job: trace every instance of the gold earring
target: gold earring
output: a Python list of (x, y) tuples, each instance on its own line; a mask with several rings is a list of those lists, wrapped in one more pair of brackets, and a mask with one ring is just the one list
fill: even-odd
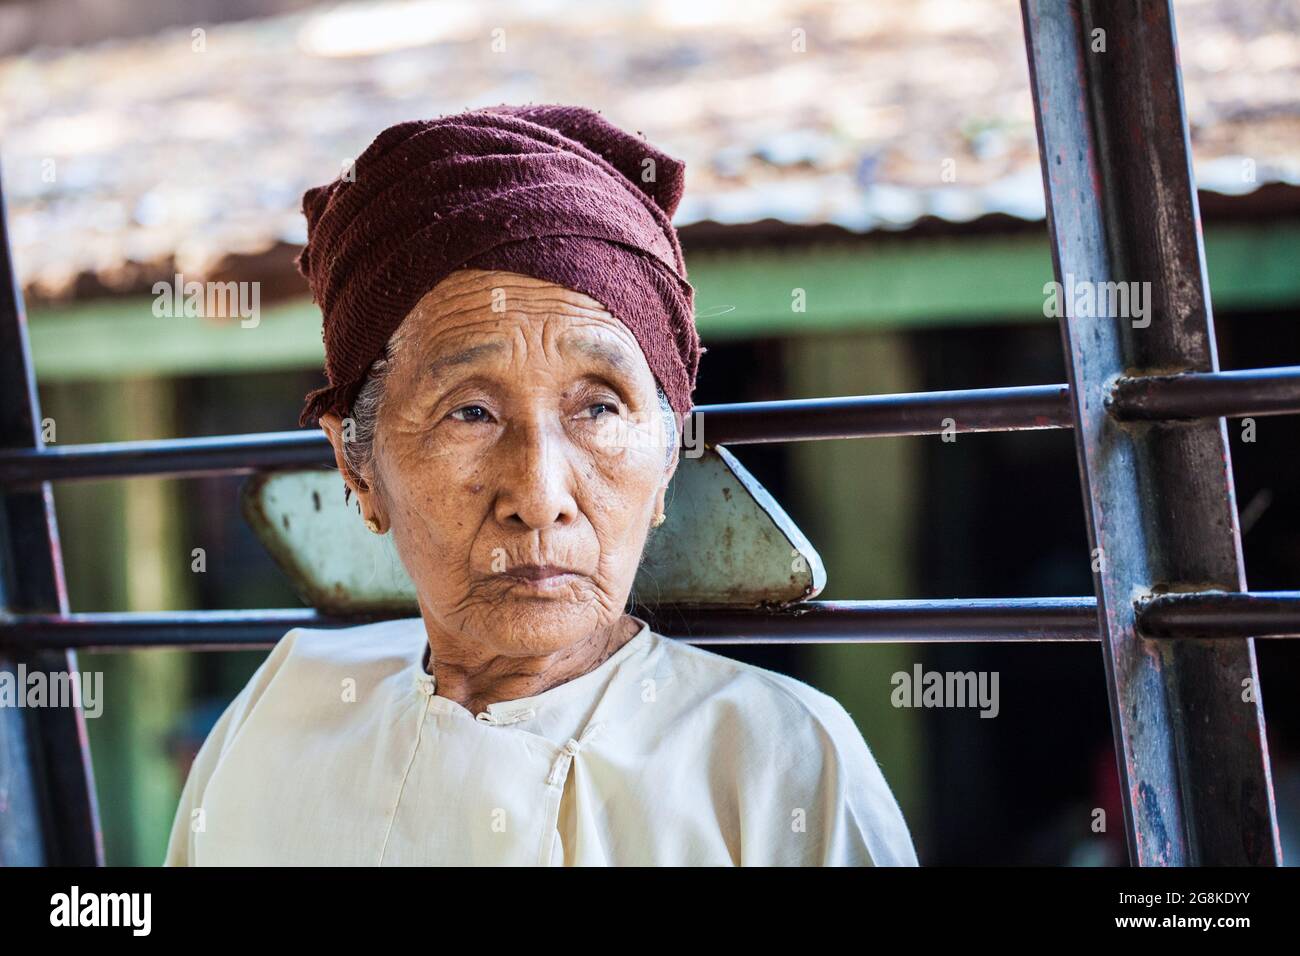
[(381, 534), (380, 525), (376, 518), (372, 517), (365, 518), (365, 525), (372, 533)]
[(659, 512), (653, 516), (651, 524), (652, 528), (657, 528), (661, 526), (666, 519), (666, 514), (663, 512)]

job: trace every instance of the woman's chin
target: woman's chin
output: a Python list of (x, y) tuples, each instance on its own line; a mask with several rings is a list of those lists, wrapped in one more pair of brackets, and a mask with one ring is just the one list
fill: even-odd
[(611, 623), (595, 600), (577, 601), (571, 597), (560, 597), (522, 592), (502, 598), (493, 610), (487, 625), (491, 632), (488, 638), (495, 643), (514, 646), (520, 653), (549, 653), (569, 646)]

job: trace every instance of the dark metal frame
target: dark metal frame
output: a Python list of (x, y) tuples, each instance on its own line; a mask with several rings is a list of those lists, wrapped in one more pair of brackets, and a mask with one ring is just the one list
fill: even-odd
[[(1108, 314), (1112, 302), (1077, 315), (1071, 301), (1061, 321), (1074, 408), (1075, 434), (1095, 567), (1095, 585), (1131, 856), (1140, 864), (1276, 864), (1280, 851), (1253, 641), (1212, 642), (1191, 633), (1156, 650), (1140, 633), (1135, 596), (1163, 591), (1246, 590), (1226, 424), (1211, 400), (1189, 403), (1188, 375), (1217, 374), (1217, 357), (1170, 0), (1022, 1), (1055, 272), (1061, 286), (1141, 283), (1149, 289), (1144, 316)], [(1296, 378), (1287, 371), (1257, 372), (1256, 396), (1285, 407)], [(1173, 423), (1161, 420), (1169, 411), (1214, 413)], [(1115, 414), (1120, 407), (1143, 411), (1141, 424), (1128, 423)], [(1110, 403), (1094, 400), (1119, 381)]]
[[(84, 719), (81, 709), (57, 708), (24, 709), (0, 706), (0, 789), (6, 796), (0, 807), (0, 865), (81, 865), (102, 863), (103, 855)], [(52, 492), (47, 484), (32, 488), (3, 490), (0, 512), (0, 610), (6, 616), (36, 613), (67, 614), (68, 608)], [(0, 446), (41, 451), (40, 416), (21, 295), (11, 268), (4, 198), (0, 191)], [(0, 668), (69, 675), (77, 671), (75, 651), (51, 641), (15, 649), (0, 637)]]
[[(1137, 864), (1277, 864), (1280, 854), (1252, 638), (1300, 636), (1300, 592), (1246, 594), (1224, 417), (1300, 413), (1300, 368), (1218, 371), (1169, 0), (1022, 0), (1056, 274), (1082, 281), (1149, 281), (1155, 291), (1153, 321), (1138, 331), (1123, 316), (1066, 316), (1061, 327), (1070, 367), (1070, 385), (711, 406), (696, 409), (709, 444), (1064, 428), (1074, 428), (1092, 545), (1103, 556), (1092, 597), (1003, 600), (805, 602), (781, 609), (661, 608), (653, 615), (657, 630), (700, 644), (777, 642), (1100, 641), (1106, 665), (1131, 860)], [(0, 492), (3, 496), (0, 662), (25, 660), (47, 669), (76, 668), (72, 649), (176, 646), (200, 649), (269, 646), (294, 626), (322, 627), (355, 624), (307, 609), (136, 614), (68, 614), (49, 482), (144, 475), (196, 475), (333, 464), (324, 435), (305, 432), (47, 449), (41, 447), (31, 362), (6, 239), (0, 246), (5, 282), (0, 304)], [(0, 734), (26, 741), (30, 760), (0, 766), (0, 781), (30, 798), (0, 811), (0, 862), (101, 863), (83, 722), (76, 712), (48, 711), (16, 720), (0, 709)], [(1096, 29), (1104, 30), (1110, 57), (1090, 49)], [(1254, 682), (1254, 702), (1240, 699), (1243, 680)]]

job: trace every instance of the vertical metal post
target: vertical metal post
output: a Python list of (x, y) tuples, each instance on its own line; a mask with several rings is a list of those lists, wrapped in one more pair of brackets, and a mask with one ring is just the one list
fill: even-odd
[[(62, 707), (20, 708), (0, 706), (0, 865), (97, 865), (103, 858), (84, 719), (80, 708)], [(4, 491), (0, 516), (0, 611), (12, 613), (50, 612), (66, 614), (68, 609), (51, 488), (46, 482), (34, 489)], [(12, 266), (3, 194), (0, 188), (0, 448), (40, 448), (39, 409), (21, 295)], [(0, 670), (15, 674), (73, 674), (77, 669), (75, 652), (41, 650), (0, 655)], [(17, 683), (17, 693), (25, 693), (24, 683)]]
[(1136, 632), (1134, 598), (1156, 590), (1246, 589), (1226, 428), (1222, 418), (1190, 423), (1119, 423), (1104, 404), (1112, 381), (1118, 376), (1216, 370), (1217, 359), (1170, 0), (1022, 0), (1042, 167), (1075, 418), (1075, 433), (1094, 557), (1099, 616), (1131, 857), (1137, 865), (1214, 865), (1277, 864), (1280, 854), (1253, 641), (1147, 641)]

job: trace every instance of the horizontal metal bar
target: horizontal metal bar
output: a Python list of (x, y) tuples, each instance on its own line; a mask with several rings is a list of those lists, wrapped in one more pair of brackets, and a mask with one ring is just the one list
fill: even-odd
[[(693, 438), (715, 446), (817, 440), (1072, 428), (1068, 385), (1046, 385), (696, 406)], [(0, 451), (0, 486), (21, 487), (48, 481), (107, 479), (140, 476), (187, 476), (334, 465), (334, 455), (323, 433), (314, 430), (211, 437), (78, 445)], [(1268, 415), (1300, 412), (1300, 367), (1290, 367), (1119, 379), (1108, 403), (1118, 417), (1138, 419)]]
[(321, 614), (310, 608), (284, 609), (159, 612), (101, 612), (60, 615), (0, 615), (0, 648), (65, 647), (94, 650), (171, 647), (199, 650), (233, 650), (271, 646), (293, 627), (334, 628), (385, 619), (381, 616), (341, 618)]
[[(826, 439), (938, 434), (945, 431), (974, 432), (1070, 428), (1067, 386), (1039, 386), (696, 406), (690, 439), (720, 445)], [(22, 450), (0, 452), (0, 485), (19, 486), (55, 481), (251, 472), (269, 469), (334, 465), (334, 456), (322, 431), (306, 430), (232, 436), (50, 447), (38, 452)]]
[(1160, 594), (1137, 601), (1139, 627), (1144, 637), (1202, 639), (1211, 638), (1300, 637), (1300, 592), (1245, 592), (1199, 591)]
[(1068, 385), (1050, 385), (929, 392), (699, 406), (694, 411), (703, 416), (701, 425), (704, 442), (725, 445), (871, 437), (929, 436), (946, 432), (989, 432), (1071, 428)]
[[(783, 608), (671, 607), (637, 610), (659, 633), (695, 644), (1070, 642), (1098, 640), (1095, 599), (1088, 597), (807, 602)], [(233, 611), (114, 612), (55, 615), (0, 615), (0, 649), (61, 648), (104, 650), (156, 647), (217, 650), (269, 647), (293, 627), (335, 629), (389, 618), (385, 614), (337, 618), (307, 608)], [(1300, 635), (1300, 592), (1215, 592), (1163, 594), (1139, 603), (1139, 620), (1145, 636), (1164, 638), (1284, 638)]]
[(1112, 415), (1121, 420), (1193, 420), (1211, 417), (1235, 417), (1281, 415), (1300, 412), (1300, 366), (1211, 372), (1190, 372), (1168, 375), (1123, 377), (1116, 380), (1105, 405)]
[[(810, 602), (783, 609), (690, 608), (683, 607), (637, 610), (658, 632), (694, 644), (875, 643), (1097, 641), (1096, 605), (1091, 597), (1064, 598)], [(380, 617), (348, 618), (329, 617), (308, 609), (240, 611), (128, 612), (0, 616), (0, 648), (58, 647), (103, 650), (169, 646), (197, 650), (269, 647), (293, 627), (332, 628), (384, 619)]]
[(696, 644), (887, 643), (1058, 642), (1098, 640), (1096, 601), (1090, 597), (1062, 597), (1054, 598), (845, 601), (806, 602), (781, 609), (757, 610), (725, 608), (664, 608), (646, 616), (660, 633)]
[(7, 450), (0, 453), (0, 486), (20, 486), (49, 481), (122, 478), (140, 476), (170, 476), (252, 472), (280, 468), (301, 468), (315, 465), (334, 466), (334, 455), (323, 432), (303, 430), (240, 435), (47, 447), (39, 451)]

